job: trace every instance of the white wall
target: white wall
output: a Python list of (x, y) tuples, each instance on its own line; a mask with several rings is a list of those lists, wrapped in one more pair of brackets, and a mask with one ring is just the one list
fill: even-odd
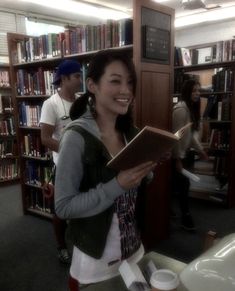
[(13, 32), (25, 34), (26, 33), (25, 24), (25, 17), (22, 15), (17, 14), (3, 11), (0, 10), (0, 57), (3, 56), (8, 56), (7, 38), (6, 33), (9, 32)]
[(177, 30), (175, 32), (175, 46), (184, 47), (195, 45), (208, 43), (212, 42), (216, 42), (222, 40), (232, 39), (235, 34), (235, 20), (231, 20), (233, 21), (222, 22), (211, 24), (207, 24), (199, 25), (195, 27), (188, 28)]

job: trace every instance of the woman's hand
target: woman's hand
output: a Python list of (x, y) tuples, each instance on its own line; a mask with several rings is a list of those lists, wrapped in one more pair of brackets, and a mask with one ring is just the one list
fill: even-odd
[(128, 190), (135, 187), (139, 186), (139, 183), (140, 185), (142, 179), (151, 171), (155, 168), (157, 164), (156, 162), (153, 162), (149, 161), (151, 162), (146, 162), (141, 164), (137, 166), (120, 172), (117, 176), (117, 180), (120, 185), (123, 189)]

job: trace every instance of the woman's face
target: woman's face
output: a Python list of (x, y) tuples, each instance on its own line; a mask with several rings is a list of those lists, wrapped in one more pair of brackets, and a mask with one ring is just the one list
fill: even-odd
[(105, 68), (104, 73), (100, 79), (98, 83), (93, 83), (92, 91), (95, 95), (96, 103), (96, 111), (101, 114), (111, 114), (115, 116), (122, 114), (126, 114), (129, 106), (133, 100), (133, 81), (127, 68), (121, 61), (114, 61)]
[(198, 102), (200, 97), (200, 87), (197, 83), (196, 86), (195, 84), (192, 91), (191, 98), (192, 102)]

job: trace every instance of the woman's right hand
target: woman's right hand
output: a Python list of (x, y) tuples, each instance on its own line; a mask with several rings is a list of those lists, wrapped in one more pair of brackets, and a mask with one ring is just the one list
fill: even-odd
[(141, 164), (137, 166), (126, 170), (120, 171), (118, 175), (117, 176), (117, 180), (120, 185), (123, 189), (128, 190), (132, 188), (137, 187), (140, 185), (142, 179), (151, 171), (155, 168), (157, 164), (158, 163), (154, 162), (149, 161), (151, 162), (146, 162)]

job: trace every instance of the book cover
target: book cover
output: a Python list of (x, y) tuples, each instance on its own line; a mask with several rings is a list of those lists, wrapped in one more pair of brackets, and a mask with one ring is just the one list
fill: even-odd
[(182, 64), (185, 66), (192, 65), (191, 55), (190, 53), (190, 49), (186, 48), (181, 47), (183, 48), (181, 48)]
[(150, 291), (150, 287), (148, 283), (146, 281), (142, 272), (140, 268), (137, 264), (129, 264), (125, 259), (120, 266), (119, 269), (119, 271), (124, 282), (128, 290), (135, 291)]
[(208, 47), (204, 48), (199, 48), (198, 51), (198, 64), (209, 63), (207, 62), (212, 62), (212, 47)]
[(190, 127), (191, 123), (189, 123), (180, 129), (175, 133), (149, 126), (145, 126), (120, 152), (106, 164), (109, 167), (118, 170), (123, 170), (131, 168), (140, 164), (144, 162), (151, 161), (157, 161), (161, 158), (163, 154), (171, 150), (184, 134), (186, 130)]

